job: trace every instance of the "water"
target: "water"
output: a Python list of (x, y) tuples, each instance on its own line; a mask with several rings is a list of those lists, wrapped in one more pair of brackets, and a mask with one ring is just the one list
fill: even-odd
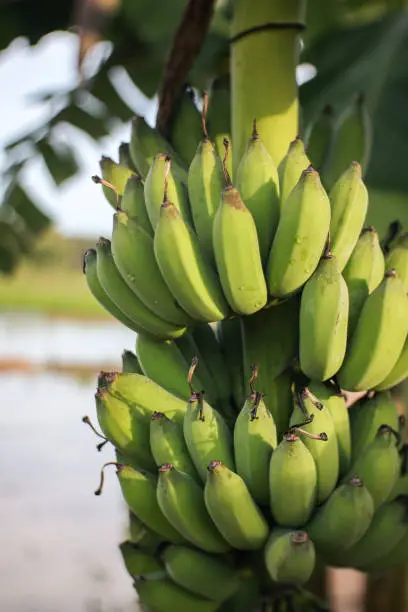
[(98, 485), (101, 464), (114, 458), (112, 450), (105, 447), (101, 454), (95, 450), (96, 437), (80, 420), (86, 413), (95, 418), (93, 399), (95, 380), (80, 380), (68, 374), (46, 371), (51, 363), (61, 367), (79, 365), (95, 366), (95, 373), (101, 363), (120, 367), (120, 353), (125, 348), (133, 348), (135, 335), (117, 324), (86, 323), (6, 315), (0, 315), (0, 362), (3, 367), (9, 361), (36, 365), (33, 370), (0, 372), (0, 610), (7, 612), (128, 612), (138, 609), (130, 577), (125, 572), (117, 546), (126, 536), (127, 517), (114, 471), (107, 473), (106, 484), (102, 497), (95, 497), (93, 491)]

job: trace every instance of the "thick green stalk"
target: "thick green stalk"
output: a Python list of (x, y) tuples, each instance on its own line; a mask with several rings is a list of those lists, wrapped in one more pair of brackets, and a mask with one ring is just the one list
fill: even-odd
[[(234, 17), (232, 26), (231, 59), (232, 91), (232, 133), (234, 172), (243, 154), (247, 141), (250, 136), (253, 120), (256, 119), (258, 130), (267, 149), (277, 165), (286, 154), (289, 144), (298, 134), (298, 90), (296, 80), (296, 69), (300, 46), (299, 33), (304, 20), (305, 0), (235, 0)], [(255, 28), (262, 28), (250, 32)]]

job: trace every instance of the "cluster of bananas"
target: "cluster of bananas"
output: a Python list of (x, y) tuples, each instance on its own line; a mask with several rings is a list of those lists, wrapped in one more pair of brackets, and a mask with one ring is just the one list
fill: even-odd
[[(96, 398), (98, 420), (104, 435), (116, 448), (118, 480), (130, 512), (130, 540), (120, 545), (127, 569), (134, 578), (141, 602), (154, 611), (255, 610), (265, 596), (274, 599), (273, 609), (321, 610), (321, 603), (303, 588), (311, 579), (317, 563), (376, 571), (406, 562), (408, 546), (406, 448), (402, 443), (403, 425), (389, 390), (408, 376), (408, 236), (394, 236), (384, 253), (374, 228), (363, 229), (369, 200), (358, 162), (345, 167), (327, 194), (299, 139), (294, 141), (277, 169), (254, 126), (244, 157), (236, 164), (233, 187), (229, 139), (225, 139), (223, 161), (206, 133), (206, 97), (200, 124), (204, 137), (196, 151), (186, 146), (176, 155), (168, 143), (141, 119), (134, 121), (130, 146), (121, 148), (121, 164), (103, 159), (101, 184), (115, 209), (112, 240), (102, 239), (84, 255), (84, 271), (92, 294), (113, 316), (137, 333), (136, 354), (125, 352), (122, 373), (100, 373)], [(359, 392), (361, 399), (349, 409), (345, 400), (349, 391)]]

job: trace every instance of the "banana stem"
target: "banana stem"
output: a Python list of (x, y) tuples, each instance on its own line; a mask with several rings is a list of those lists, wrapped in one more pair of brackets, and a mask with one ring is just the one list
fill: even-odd
[(304, 26), (305, 0), (236, 0), (232, 27), (231, 46), (232, 127), (234, 174), (245, 149), (246, 143), (251, 134), (252, 125), (255, 118), (261, 139), (277, 165), (285, 155), (290, 142), (298, 135), (298, 89), (296, 81), (296, 69), (299, 52), (299, 33)]

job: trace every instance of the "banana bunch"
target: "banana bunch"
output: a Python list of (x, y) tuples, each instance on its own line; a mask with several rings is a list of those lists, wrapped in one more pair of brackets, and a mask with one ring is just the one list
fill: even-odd
[[(365, 226), (369, 198), (358, 161), (343, 163), (354, 145), (346, 132), (360, 120), (360, 141), (364, 140), (365, 121), (361, 99), (339, 120), (334, 141), (324, 132), (333, 121), (327, 108), (319, 130), (331, 152), (331, 165), (323, 162), (323, 149), (310, 133), (311, 152), (318, 157), (322, 175), (312, 167), (302, 140), (295, 139), (278, 168), (267, 151), (255, 120), (245, 153), (231, 176), (231, 144), (228, 121), (208, 123), (217, 128), (210, 141), (206, 120), (213, 100), (204, 95), (201, 118), (191, 92), (182, 99), (169, 143), (141, 118), (134, 119), (129, 147), (121, 146), (121, 162), (103, 159), (101, 184), (114, 210), (111, 238), (102, 238), (84, 255), (84, 273), (90, 290), (106, 311), (136, 333), (135, 352), (123, 352), (123, 372), (101, 372), (95, 397), (101, 436), (115, 448), (117, 477), (130, 514), (129, 536), (119, 548), (143, 605), (156, 612), (202, 610), (249, 611), (269, 602), (272, 610), (322, 610), (324, 605), (307, 591), (316, 563), (375, 571), (408, 562), (406, 447), (402, 444), (403, 428), (390, 389), (408, 377), (408, 234), (401, 233), (385, 253), (374, 228)], [(350, 408), (346, 401), (350, 390), (362, 397)], [(331, 167), (330, 181), (322, 171)]]

